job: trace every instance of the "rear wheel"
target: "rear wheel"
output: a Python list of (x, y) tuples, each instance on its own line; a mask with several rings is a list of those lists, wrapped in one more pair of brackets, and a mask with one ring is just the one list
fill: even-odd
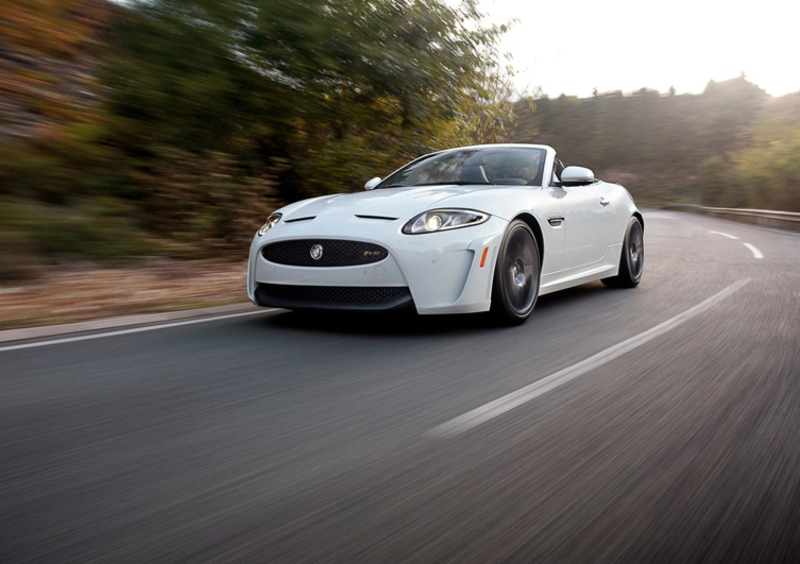
[(525, 222), (517, 220), (510, 224), (500, 245), (494, 276), (492, 296), (492, 314), (503, 324), (514, 325), (523, 323), (529, 316), (537, 301), (540, 278), (540, 255), (538, 245), (531, 229)]
[(619, 274), (614, 277), (603, 279), (602, 281), (607, 287), (624, 288), (631, 288), (636, 287), (639, 283), (643, 274), (644, 260), (643, 228), (639, 219), (634, 216), (630, 219), (624, 240), (620, 259)]

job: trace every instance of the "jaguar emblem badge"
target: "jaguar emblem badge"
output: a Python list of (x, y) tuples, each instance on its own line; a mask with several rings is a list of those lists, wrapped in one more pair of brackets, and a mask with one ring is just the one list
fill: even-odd
[(313, 260), (320, 260), (323, 255), (323, 246), (319, 244), (314, 244), (310, 249), (310, 255)]

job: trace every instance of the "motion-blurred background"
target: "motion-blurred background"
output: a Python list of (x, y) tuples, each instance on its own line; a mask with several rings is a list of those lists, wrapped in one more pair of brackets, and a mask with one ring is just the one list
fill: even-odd
[[(630, 0), (0, 0), (0, 564), (456, 563), (461, 564), (640, 562), (711, 563), (800, 563), (800, 234), (779, 228), (800, 223), (800, 211), (800, 74), (797, 62), (798, 1)], [(444, 147), (502, 141), (552, 144), (565, 164), (589, 167), (602, 179), (626, 185), (644, 212), (646, 260), (643, 281), (636, 290), (615, 290), (596, 282), (543, 296), (525, 326), (500, 329), (478, 315), (407, 318), (301, 315), (251, 306), (244, 293), (248, 241), (272, 210), (298, 198), (354, 190), (421, 154)], [(775, 223), (751, 225), (695, 214), (671, 203), (730, 208)]]
[[(673, 19), (664, 22), (664, 7), (607, 6), (602, 15), (589, 5), (516, 7), (510, 2), (449, 2), (442, 0), (155, 0), (141, 2), (97, 0), (4, 0), (0, 5), (0, 323), (2, 327), (79, 319), (122, 312), (211, 305), (243, 300), (243, 261), (250, 236), (270, 211), (286, 202), (318, 194), (360, 190), (367, 178), (384, 175), (419, 154), (446, 147), (485, 142), (538, 142), (553, 145), (567, 164), (590, 166), (602, 178), (626, 185), (641, 206), (674, 203), (800, 211), (800, 95), (790, 54), (758, 51), (791, 20), (791, 13), (757, 8), (755, 15), (729, 7), (698, 12), (690, 4), (669, 9)], [(722, 60), (733, 44), (744, 45), (737, 53), (755, 53), (733, 75), (713, 76), (715, 56)], [(784, 81), (769, 93), (745, 73), (768, 77), (770, 68)], [(662, 87), (702, 73), (710, 69), (705, 86)], [(639, 78), (659, 77), (660, 90), (631, 87)]]

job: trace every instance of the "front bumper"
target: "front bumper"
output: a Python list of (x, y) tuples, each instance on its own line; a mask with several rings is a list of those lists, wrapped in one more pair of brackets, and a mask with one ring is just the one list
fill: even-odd
[[(354, 219), (337, 226), (315, 225), (313, 221), (294, 224), (279, 224), (263, 237), (256, 236), (251, 244), (248, 268), (248, 295), (254, 304), (293, 309), (389, 309), (411, 305), (421, 314), (468, 313), (488, 310), (491, 303), (491, 287), (498, 246), (507, 225), (505, 220), (493, 217), (481, 225), (423, 235), (407, 235), (400, 233), (401, 222), (383, 222)], [(261, 250), (265, 245), (282, 240), (307, 239), (342, 239), (377, 244), (389, 250), (389, 256), (380, 262), (359, 266), (325, 267), (290, 266), (271, 262), (262, 257)], [(407, 288), (411, 300), (395, 303), (359, 304), (352, 301), (336, 301), (325, 303), (308, 298), (308, 293), (271, 292), (264, 285), (287, 286), (303, 286), (309, 288)]]

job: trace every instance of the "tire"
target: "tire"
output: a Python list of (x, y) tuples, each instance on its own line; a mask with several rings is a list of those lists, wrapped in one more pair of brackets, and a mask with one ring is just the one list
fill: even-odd
[(524, 323), (535, 306), (538, 297), (540, 278), (540, 253), (536, 239), (530, 227), (523, 221), (515, 220), (508, 227), (499, 248), (494, 274), (491, 311), (496, 320), (503, 325), (518, 325)]
[(619, 272), (617, 276), (604, 279), (602, 281), (607, 287), (618, 288), (633, 288), (637, 286), (641, 279), (644, 267), (644, 254), (643, 227), (638, 218), (634, 216), (630, 220), (627, 227), (620, 258)]

